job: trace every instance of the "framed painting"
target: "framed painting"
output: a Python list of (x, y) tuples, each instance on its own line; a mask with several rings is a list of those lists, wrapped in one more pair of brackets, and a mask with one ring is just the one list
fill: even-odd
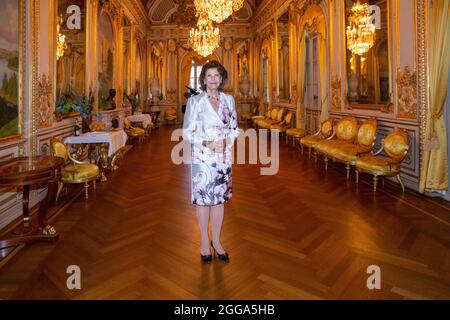
[(23, 54), (25, 45), (24, 24), (24, 0), (5, 0), (0, 2), (0, 20), (2, 23), (0, 26), (0, 128), (0, 140), (10, 139), (21, 136), (22, 130), (22, 118), (21, 114), (23, 109), (23, 82), (24, 75)]

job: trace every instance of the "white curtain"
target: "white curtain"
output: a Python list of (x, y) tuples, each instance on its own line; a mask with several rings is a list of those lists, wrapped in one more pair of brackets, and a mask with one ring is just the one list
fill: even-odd
[(305, 118), (304, 114), (303, 101), (305, 89), (304, 87), (305, 85), (306, 61), (306, 38), (305, 33), (302, 29), (301, 34), (299, 45), (299, 53), (298, 58), (299, 60), (298, 88), (297, 112), (296, 113), (296, 127), (299, 128), (305, 129)]
[(322, 122), (327, 119), (329, 115), (328, 110), (329, 112), (328, 103), (328, 89), (327, 74), (326, 51), (326, 40), (325, 35), (319, 34), (318, 41), (319, 63), (319, 72), (320, 84), (321, 106), (321, 110), (320, 121)]

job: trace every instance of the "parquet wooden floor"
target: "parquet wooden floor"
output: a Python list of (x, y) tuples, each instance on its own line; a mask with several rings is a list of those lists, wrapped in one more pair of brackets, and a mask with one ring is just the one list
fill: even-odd
[[(388, 182), (374, 195), (370, 177), (364, 175), (359, 185), (346, 180), (343, 166), (331, 164), (327, 174), (321, 161), (316, 164), (298, 151), (281, 143), (279, 173), (273, 176), (260, 176), (260, 165), (233, 165), (233, 199), (226, 205), (222, 241), (231, 258), (229, 265), (216, 260), (209, 264), (202, 264), (199, 255), (199, 236), (194, 206), (190, 204), (190, 171), (187, 165), (174, 165), (170, 160), (170, 151), (175, 142), (170, 142), (171, 127), (160, 127), (145, 143), (135, 145), (122, 160), (119, 170), (108, 176), (109, 182), (98, 185), (96, 194), (85, 201), (82, 192), (73, 189), (66, 198), (78, 194), (72, 202), (60, 209), (51, 222), (62, 236), (56, 245), (37, 243), (20, 248), (0, 264), (0, 299), (450, 299), (450, 205), (443, 200), (428, 198), (408, 189), (403, 195), (398, 185)], [(81, 289), (69, 290), (66, 286), (68, 265), (78, 265), (81, 269)], [(381, 289), (369, 290), (366, 285), (369, 275), (366, 268), (375, 264), (381, 269)]]

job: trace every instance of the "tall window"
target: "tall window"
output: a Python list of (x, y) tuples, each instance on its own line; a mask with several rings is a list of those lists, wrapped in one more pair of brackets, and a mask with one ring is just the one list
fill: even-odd
[(199, 79), (202, 67), (202, 64), (199, 63), (193, 60), (192, 59), (191, 67), (189, 85), (192, 89), (193, 88), (198, 91), (203, 91), (200, 89), (199, 80)]
[(269, 97), (268, 78), (268, 59), (267, 57), (263, 55), (262, 61), (263, 77), (263, 94), (264, 102), (267, 103), (269, 102)]
[(319, 76), (318, 53), (318, 35), (311, 36), (313, 37), (308, 37), (306, 43), (306, 82), (305, 89), (304, 102), (308, 108), (315, 109), (320, 109), (319, 98)]

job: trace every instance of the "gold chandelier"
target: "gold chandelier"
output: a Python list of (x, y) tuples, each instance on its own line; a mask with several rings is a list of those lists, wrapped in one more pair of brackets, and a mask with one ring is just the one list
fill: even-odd
[(208, 18), (213, 21), (218, 23), (222, 23), (226, 19), (235, 11), (240, 10), (243, 6), (245, 0), (194, 0), (194, 5), (196, 9), (197, 16), (203, 14), (207, 14)]
[(350, 14), (348, 18), (348, 24), (346, 32), (347, 40), (347, 48), (353, 53), (358, 55), (362, 55), (368, 52), (375, 42), (376, 37), (374, 24), (371, 23), (369, 6), (366, 2), (362, 4), (358, 1), (352, 6)]
[(197, 53), (204, 57), (206, 57), (214, 52), (215, 49), (219, 46), (220, 38), (219, 30), (217, 27), (213, 28), (211, 20), (207, 19), (206, 15), (201, 15), (198, 20), (197, 27), (190, 30), (190, 35), (188, 43)]
[(64, 50), (66, 49), (65, 37), (67, 37), (61, 33), (60, 32), (60, 26), (58, 22), (57, 27), (57, 33), (56, 52), (56, 56), (58, 61), (64, 54)]

